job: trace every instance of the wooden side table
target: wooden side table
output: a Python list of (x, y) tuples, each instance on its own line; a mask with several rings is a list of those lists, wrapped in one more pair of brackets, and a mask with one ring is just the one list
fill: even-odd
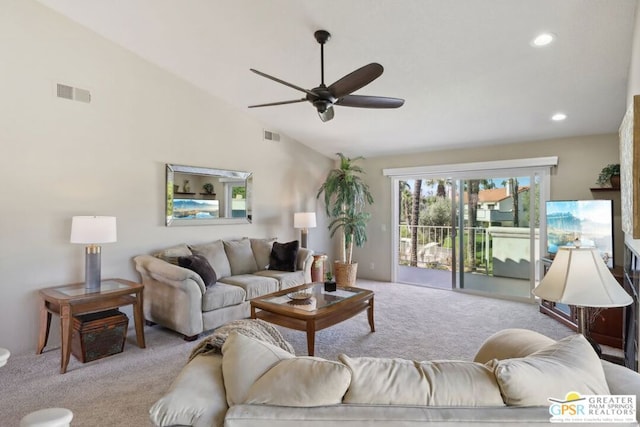
[(313, 254), (313, 261), (311, 270), (312, 282), (323, 282), (325, 278), (325, 270), (324, 265), (326, 258), (327, 260), (327, 255), (323, 254)]
[(41, 354), (48, 341), (52, 314), (60, 315), (61, 357), (60, 373), (65, 373), (70, 359), (73, 316), (83, 314), (108, 310), (128, 305), (133, 305), (134, 320), (136, 332), (137, 343), (140, 348), (145, 348), (145, 342), (143, 324), (143, 285), (138, 283), (123, 279), (109, 279), (101, 281), (100, 290), (85, 290), (85, 283), (79, 283), (41, 289), (39, 292), (42, 302), (40, 310), (40, 321), (37, 354)]

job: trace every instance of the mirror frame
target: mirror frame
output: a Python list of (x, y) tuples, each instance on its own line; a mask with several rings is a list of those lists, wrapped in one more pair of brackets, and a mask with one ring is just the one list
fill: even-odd
[[(165, 210), (166, 226), (218, 225), (233, 224), (242, 224), (251, 223), (252, 219), (252, 172), (239, 171), (170, 164), (166, 163), (166, 185)], [(174, 217), (174, 188), (175, 182), (174, 177), (174, 173), (178, 173), (219, 178), (226, 182), (244, 182), (246, 198), (246, 216), (237, 218), (232, 217), (206, 218), (178, 218)], [(223, 195), (226, 201), (226, 187)]]

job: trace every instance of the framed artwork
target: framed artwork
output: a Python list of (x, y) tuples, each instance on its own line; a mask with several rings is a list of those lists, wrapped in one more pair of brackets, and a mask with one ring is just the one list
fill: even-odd
[(619, 130), (620, 144), (621, 199), (622, 228), (623, 232), (634, 239), (640, 239), (640, 174), (639, 170), (640, 166), (640, 95), (635, 95), (631, 104), (627, 110)]

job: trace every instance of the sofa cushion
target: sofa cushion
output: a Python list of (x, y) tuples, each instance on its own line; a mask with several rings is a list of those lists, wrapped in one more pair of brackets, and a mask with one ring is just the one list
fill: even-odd
[(246, 293), (246, 298), (250, 299), (270, 293), (275, 292), (279, 290), (278, 280), (274, 278), (251, 274), (246, 274), (242, 275), (236, 275), (224, 278), (219, 281), (232, 285), (238, 286), (244, 289)]
[(206, 312), (229, 306), (240, 304), (245, 301), (246, 295), (245, 290), (241, 287), (218, 282), (215, 286), (209, 287), (203, 295), (202, 300), (202, 311)]
[(250, 274), (258, 270), (251, 246), (250, 240), (245, 238), (240, 240), (223, 241), (223, 245), (230, 265), (231, 275)]
[(224, 247), (222, 240), (218, 240), (213, 242), (205, 244), (191, 246), (189, 247), (194, 254), (201, 254), (206, 258), (216, 273), (218, 280), (231, 275), (231, 269)]
[(256, 404), (266, 404), (280, 406), (308, 407), (340, 404), (344, 395), (350, 385), (351, 375), (349, 369), (344, 365), (340, 363), (312, 357), (298, 357), (293, 359), (282, 360), (261, 376), (250, 388), (245, 403)]
[(286, 289), (291, 287), (300, 285), (305, 284), (304, 271), (300, 270), (293, 272), (287, 272), (275, 270), (263, 270), (253, 273), (256, 275), (274, 278), (279, 281), (280, 285), (280, 289)]
[(258, 239), (253, 239), (253, 237), (250, 241), (257, 268), (257, 270), (267, 270), (269, 263), (269, 259), (271, 252), (273, 244), (277, 239), (276, 238)]
[(565, 338), (525, 357), (521, 358), (508, 359), (500, 361), (496, 360), (491, 361), (487, 365), (493, 368), (506, 405), (518, 406), (549, 405), (548, 397), (563, 399), (569, 391), (573, 391), (582, 394), (592, 395), (599, 394), (610, 394), (600, 359), (587, 340), (580, 333)]
[(182, 267), (187, 268), (197, 273), (202, 279), (206, 288), (216, 283), (217, 278), (215, 272), (205, 257), (199, 254), (195, 254), (188, 256), (182, 256), (178, 257), (178, 265)]
[(369, 404), (440, 406), (504, 406), (500, 391), (492, 371), (480, 363), (461, 361), (445, 361), (417, 362), (401, 359), (369, 358), (371, 357), (352, 358), (340, 354), (339, 359), (349, 367), (352, 373), (351, 385), (344, 399), (344, 403)]
[(429, 361), (419, 363), (431, 387), (427, 405), (434, 406), (472, 406), (476, 407), (487, 406), (505, 406), (493, 371), (484, 365), (479, 363), (464, 361), (454, 361), (443, 360), (439, 361)]
[(156, 252), (152, 254), (155, 257), (166, 261), (172, 264), (178, 265), (178, 257), (183, 256), (188, 256), (193, 254), (186, 244), (180, 244)]
[(300, 243), (296, 240), (285, 243), (274, 242), (271, 251), (269, 261), (269, 270), (291, 271), (291, 272), (296, 270), (296, 263), (299, 244)]
[(244, 402), (247, 398), (249, 390), (254, 383), (266, 372), (282, 360), (294, 358), (295, 356), (280, 348), (271, 344), (233, 332), (227, 338), (222, 348), (223, 359), (222, 366), (227, 402), (231, 406)]
[(514, 358), (525, 357), (554, 343), (553, 339), (534, 331), (523, 329), (511, 328), (499, 331), (494, 334), (485, 340), (477, 352), (474, 361), (480, 363), (486, 363), (494, 359), (500, 360)]
[(426, 405), (429, 385), (425, 380), (419, 367), (412, 360), (367, 357), (351, 358), (344, 354), (340, 354), (338, 359), (351, 370), (352, 376), (351, 384), (344, 398), (344, 403), (355, 404), (385, 404)]

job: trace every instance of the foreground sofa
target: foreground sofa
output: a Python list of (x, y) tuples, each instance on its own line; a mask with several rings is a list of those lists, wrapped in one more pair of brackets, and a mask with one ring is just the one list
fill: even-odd
[[(237, 240), (217, 240), (210, 243), (195, 245), (182, 244), (148, 255), (140, 255), (133, 258), (144, 285), (144, 314), (146, 322), (158, 324), (181, 333), (188, 340), (196, 339), (202, 332), (214, 329), (233, 320), (250, 317), (250, 299), (272, 292), (311, 282), (311, 268), (313, 261), (313, 251), (300, 247), (295, 253), (295, 271), (269, 270), (271, 251), (276, 239), (253, 239), (245, 238)], [(188, 257), (198, 253), (206, 259), (215, 272), (215, 284), (206, 285), (201, 275), (192, 270), (174, 264), (179, 257)]]
[[(587, 395), (640, 395), (640, 375), (624, 367), (600, 360), (582, 335), (573, 335), (557, 342), (533, 331), (508, 328), (487, 339), (473, 361), (446, 361), (418, 362), (400, 359), (356, 358), (341, 355), (338, 362), (312, 357), (296, 357), (283, 348), (234, 332), (230, 333), (222, 348), (222, 355), (196, 355), (184, 368), (165, 395), (150, 408), (150, 420), (157, 426), (214, 426), (237, 427), (260, 426), (408, 426), (429, 425), (464, 426), (476, 423), (487, 425), (514, 425), (548, 423), (550, 419), (548, 397), (562, 399), (571, 391)], [(637, 425), (634, 420), (622, 425)]]

